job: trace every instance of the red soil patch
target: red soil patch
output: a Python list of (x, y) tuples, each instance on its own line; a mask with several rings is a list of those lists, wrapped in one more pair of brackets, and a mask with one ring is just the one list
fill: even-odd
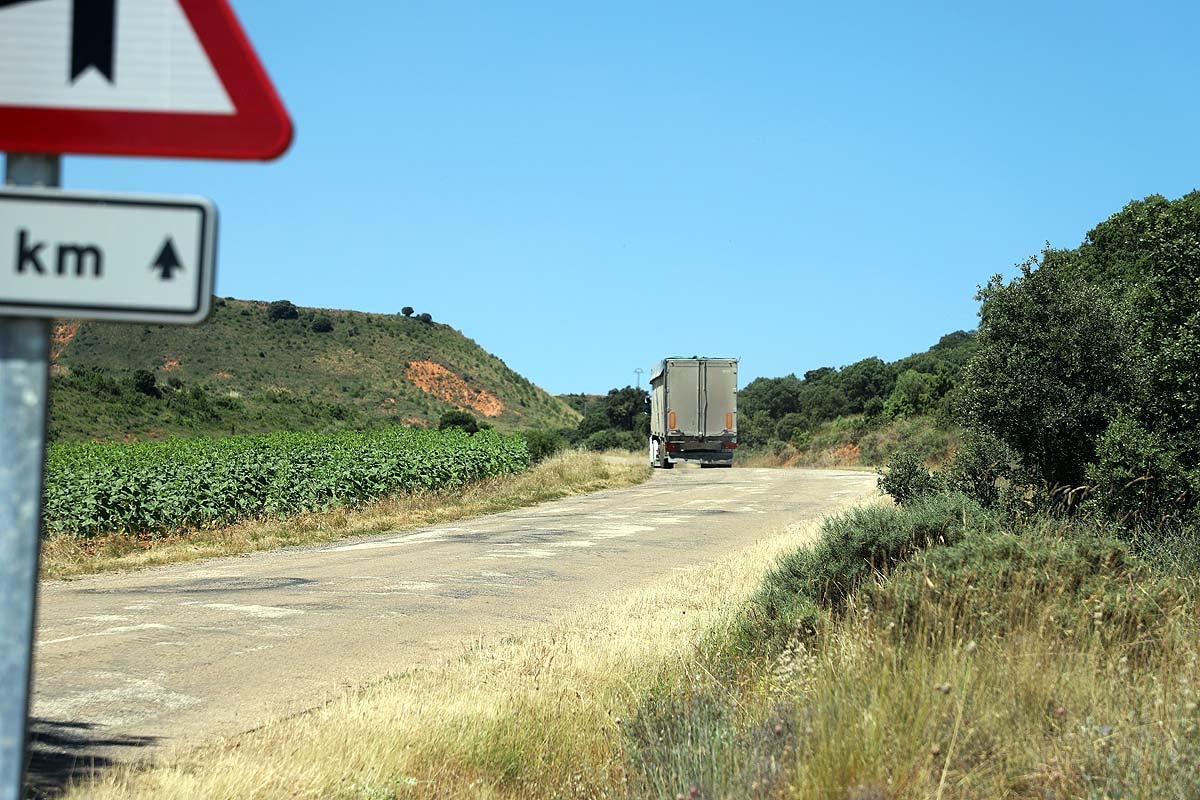
[(223, 371), (218, 371), (214, 373), (215, 377), (225, 380), (232, 379), (233, 375), (227, 372)]
[(50, 349), (50, 359), (52, 364), (56, 363), (61, 354), (78, 332), (80, 325), (79, 321), (66, 321), (55, 323), (52, 330)]
[(454, 405), (463, 410), (470, 408), (487, 417), (498, 417), (505, 409), (503, 402), (489, 391), (472, 389), (463, 379), (441, 365), (430, 361), (416, 361), (409, 364), (405, 374), (408, 380), (425, 392)]
[(859, 464), (860, 458), (860, 447), (856, 444), (848, 443), (833, 450), (833, 456), (837, 464), (847, 466), (851, 466)]
[(406, 425), (413, 427), (428, 428), (428, 422), (422, 418), (412, 417), (406, 417), (401, 420)]
[(171, 372), (180, 369), (181, 365), (180, 359), (166, 358), (161, 368), (165, 372)]

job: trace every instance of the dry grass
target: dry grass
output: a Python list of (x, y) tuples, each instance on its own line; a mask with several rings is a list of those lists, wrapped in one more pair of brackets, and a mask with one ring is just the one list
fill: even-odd
[(355, 508), (340, 508), (277, 519), (256, 519), (221, 528), (185, 531), (163, 536), (118, 535), (84, 538), (57, 536), (44, 540), (42, 548), (42, 578), (53, 579), (252, 552), (285, 546), (319, 543), (356, 535), (398, 531), (509, 510), (582, 493), (634, 485), (650, 477), (649, 467), (606, 459), (594, 454), (571, 452), (556, 456), (519, 475), (497, 477), (454, 490), (401, 495)]
[[(855, 595), (841, 617), (800, 632), (789, 647), (768, 662), (725, 657), (652, 695), (630, 727), (630, 797), (672, 797), (696, 787), (700, 797), (787, 797), (841, 800), (966, 800), (1072, 798), (1200, 798), (1200, 596), (1194, 578), (1160, 578), (1101, 563), (1081, 585), (1078, 562), (1068, 576), (1060, 559), (989, 575), (974, 565), (954, 578), (923, 568)], [(1021, 548), (1034, 531), (1018, 536), (998, 534), (999, 550)]]
[(498, 798), (627, 797), (626, 736), (623, 729), (643, 698), (663, 685), (682, 681), (695, 664), (697, 641), (734, 623), (735, 614), (780, 553), (810, 541), (816, 524), (796, 528), (717, 564), (684, 572), (658, 586), (633, 593), (517, 639), (475, 645), (458, 658), (432, 668), (401, 675), (335, 701), (320, 710), (276, 723), (220, 746), (164, 757), (156, 767), (118, 769), (87, 785), (75, 787), (69, 797), (224, 798)]
[[(1177, 608), (1153, 636), (1162, 638), (1162, 649), (1147, 659), (1137, 659), (1089, 634), (1065, 643), (1062, 632), (1040, 624), (1024, 609), (1025, 623), (1001, 640), (956, 639), (945, 630), (919, 627), (898, 635), (887, 618), (873, 620), (868, 608), (861, 607), (812, 649), (794, 648), (776, 663), (771, 686), (742, 698), (764, 726), (781, 725), (785, 734), (741, 751), (734, 776), (746, 796), (859, 797), (883, 800), (1029, 798), (1191, 798), (1200, 796), (1200, 716), (1197, 712), (1200, 648), (1193, 608)], [(774, 774), (753, 775), (754, 764), (771, 757), (779, 765)]]

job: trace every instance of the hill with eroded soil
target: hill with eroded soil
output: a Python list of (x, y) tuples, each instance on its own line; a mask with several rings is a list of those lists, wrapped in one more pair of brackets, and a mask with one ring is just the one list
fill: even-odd
[(507, 367), (504, 362), (450, 326), (413, 317), (294, 307), (295, 316), (272, 314), (267, 302), (217, 299), (208, 323), (194, 328), (159, 325), (62, 322), (54, 327), (50, 427), (52, 439), (139, 439), (171, 436), (224, 435), (290, 430), (372, 429), (398, 424), (422, 427), (434, 426), (445, 411), (462, 409), (500, 430), (571, 427), (578, 422), (579, 414)]

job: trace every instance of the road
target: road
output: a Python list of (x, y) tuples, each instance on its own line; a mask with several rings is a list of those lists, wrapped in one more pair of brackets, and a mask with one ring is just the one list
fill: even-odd
[(712, 561), (805, 520), (821, 516), (873, 494), (875, 475), (866, 472), (752, 469), (718, 470), (680, 469), (657, 472), (649, 483), (422, 530), (76, 580), (44, 583), (41, 587), (32, 714), (37, 740), (32, 775), (44, 785), (54, 785), (71, 765), (138, 759), (165, 745), (195, 743), (252, 729), (266, 720), (313, 707), (332, 694), (421, 662), (458, 652), (464, 642), (508, 635), (629, 588), (650, 584), (675, 570)]

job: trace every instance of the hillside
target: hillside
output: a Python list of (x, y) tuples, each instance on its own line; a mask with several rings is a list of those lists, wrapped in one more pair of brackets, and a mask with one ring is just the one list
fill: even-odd
[(502, 361), (450, 326), (409, 317), (336, 310), (297, 308), (295, 319), (270, 319), (266, 302), (217, 298), (209, 322), (197, 327), (65, 322), (55, 327), (50, 423), (52, 440), (152, 438), (297, 430), (371, 429), (397, 424), (424, 427), (435, 425), (443, 412), (461, 408), (500, 430), (567, 427), (577, 424), (580, 414), (509, 369)]

